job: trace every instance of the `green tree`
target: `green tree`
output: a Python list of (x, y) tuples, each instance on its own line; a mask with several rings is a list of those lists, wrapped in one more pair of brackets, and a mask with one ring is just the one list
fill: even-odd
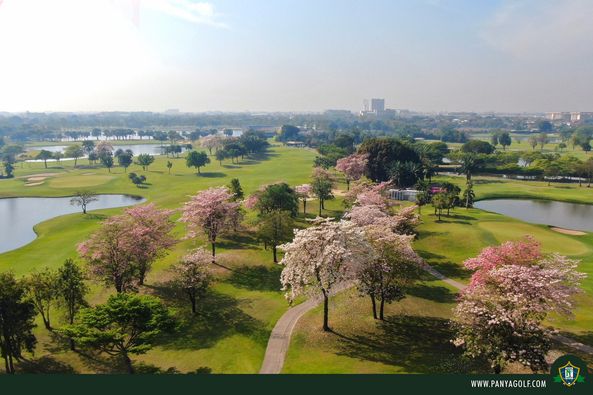
[(233, 200), (237, 201), (238, 200), (242, 200), (244, 197), (244, 193), (239, 180), (240, 179), (234, 178), (230, 180), (229, 189), (233, 195)]
[(503, 150), (506, 150), (506, 147), (510, 146), (512, 144), (512, 140), (510, 135), (508, 132), (504, 132), (500, 134), (499, 139), (499, 144), (503, 146)]
[(83, 156), (84, 155), (84, 151), (81, 145), (77, 144), (74, 144), (67, 147), (64, 152), (66, 158), (74, 158), (75, 162), (74, 163), (74, 167), (78, 166), (77, 165), (77, 159)]
[(119, 165), (124, 168), (125, 172), (127, 172), (127, 168), (133, 163), (133, 154), (128, 152), (120, 153), (117, 157)]
[(4, 360), (5, 364), (6, 373), (15, 374), (14, 360), (22, 358), (22, 352), (25, 351), (33, 352), (37, 340), (33, 334), (33, 330), (36, 326), (34, 322), (36, 314), (34, 304), (26, 297), (26, 288), (22, 282), (17, 280), (11, 272), (0, 273), (0, 353)]
[(146, 171), (150, 165), (154, 162), (155, 159), (153, 155), (147, 154), (139, 154), (136, 160), (136, 164), (140, 165), (142, 167), (143, 171)]
[(113, 156), (110, 154), (105, 154), (100, 156), (101, 163), (107, 168), (109, 172), (112, 170), (109, 170), (113, 167), (114, 163)]
[(462, 198), (465, 203), (466, 210), (474, 206), (473, 205), (475, 198), (475, 193), (473, 189), (473, 182), (469, 181), (468, 181), (466, 185), (466, 188), (463, 193)]
[[(57, 284), (59, 299), (59, 303), (66, 309), (66, 317), (70, 325), (74, 324), (74, 320), (76, 315), (80, 309), (88, 305), (85, 299), (85, 297), (89, 290), (84, 281), (85, 277), (81, 269), (76, 265), (72, 259), (67, 259), (62, 266), (58, 269)], [(73, 351), (75, 347), (74, 340), (70, 338), (70, 347)]]
[(168, 169), (168, 174), (171, 174), (171, 168), (173, 167), (173, 163), (171, 161), (167, 161), (166, 166)]
[(210, 159), (205, 152), (192, 151), (187, 154), (186, 159), (186, 163), (187, 167), (193, 167), (197, 169), (198, 174), (201, 174), (200, 169), (202, 167), (209, 163), (210, 163)]
[(285, 183), (269, 184), (260, 194), (256, 206), (257, 209), (263, 214), (269, 213), (273, 211), (285, 211), (289, 212), (291, 216), (295, 217), (298, 213), (299, 204), (298, 197), (294, 189)]
[(152, 296), (122, 293), (110, 297), (106, 303), (92, 308), (85, 308), (79, 311), (76, 323), (66, 327), (61, 331), (82, 346), (90, 347), (122, 359), (131, 375), (135, 372), (130, 358), (131, 354), (137, 355), (145, 353), (152, 348), (155, 337), (164, 332), (172, 331), (174, 327), (174, 321), (169, 311), (158, 298)]
[(286, 242), (291, 241), (293, 236), (294, 222), (292, 215), (290, 212), (282, 210), (274, 210), (261, 216), (260, 219), (257, 230), (258, 238), (264, 242), (266, 246), (271, 246), (273, 257), (273, 262), (278, 264), (277, 253), (277, 246)]
[(218, 160), (221, 167), (222, 165), (222, 161), (227, 158), (228, 155), (226, 151), (221, 149), (219, 150), (217, 150), (215, 156), (217, 161)]
[(435, 210), (435, 214), (438, 214), (438, 221), (441, 221), (442, 211), (443, 210), (448, 208), (449, 202), (449, 198), (448, 198), (446, 193), (438, 193), (433, 196), (431, 201), (433, 206)]
[(57, 300), (59, 294), (57, 273), (47, 268), (40, 272), (34, 272), (25, 279), (25, 285), (27, 289), (27, 293), (35, 308), (42, 318), (44, 325), (47, 330), (52, 330), (50, 319), (50, 315), (52, 307)]
[(334, 181), (330, 173), (322, 169), (317, 168), (314, 172), (311, 184), (311, 192), (316, 196), (319, 201), (319, 216), (323, 215), (322, 214), (322, 209), (325, 209), (324, 204), (326, 200), (334, 199), (334, 196), (332, 190), (334, 186)]
[(5, 177), (8, 178), (12, 178), (14, 175), (14, 169), (15, 169), (13, 165), (10, 161), (5, 161), (3, 162)]
[(47, 160), (53, 158), (53, 156), (52, 152), (46, 150), (42, 150), (37, 154), (36, 159), (39, 160), (43, 160), (45, 168), (47, 169)]

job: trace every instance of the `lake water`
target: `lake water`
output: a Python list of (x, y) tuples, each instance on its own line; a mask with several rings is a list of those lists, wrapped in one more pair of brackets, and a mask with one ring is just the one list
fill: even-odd
[[(133, 151), (134, 155), (144, 154), (157, 155), (161, 155), (161, 148), (160, 144), (131, 144), (129, 145), (113, 145), (114, 151), (118, 149), (126, 150), (129, 149)], [(55, 145), (51, 146), (26, 147), (26, 151), (35, 151), (46, 150), (52, 152), (62, 152), (66, 149), (67, 145)]]
[(477, 201), (474, 205), (476, 208), (501, 214), (531, 223), (549, 225), (569, 229), (593, 232), (593, 205), (579, 204), (553, 201), (539, 200), (498, 199)]
[[(0, 254), (23, 246), (33, 241), (37, 237), (33, 229), (36, 224), (61, 215), (76, 213), (82, 213), (81, 207), (70, 205), (70, 197), (58, 198), (12, 198), (0, 199)], [(129, 206), (143, 202), (143, 198), (126, 195), (98, 195), (98, 200), (89, 204), (87, 208), (88, 211), (103, 209)]]

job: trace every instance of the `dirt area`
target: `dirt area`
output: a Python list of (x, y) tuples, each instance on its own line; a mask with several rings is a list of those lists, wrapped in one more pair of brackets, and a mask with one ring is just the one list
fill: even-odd
[(551, 227), (550, 229), (559, 233), (575, 236), (581, 236), (586, 235), (586, 232), (579, 231), (575, 230), (566, 229), (557, 227)]

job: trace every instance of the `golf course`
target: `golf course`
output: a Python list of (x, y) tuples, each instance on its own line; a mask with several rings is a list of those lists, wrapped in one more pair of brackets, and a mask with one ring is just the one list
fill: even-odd
[[(167, 255), (155, 261), (139, 293), (159, 296), (174, 313), (178, 323), (174, 333), (160, 335), (152, 349), (133, 358), (138, 372), (256, 373), (260, 370), (270, 335), (277, 321), (290, 307), (281, 289), (280, 278), (281, 266), (273, 262), (272, 254), (257, 238), (252, 225), (257, 214), (254, 210), (247, 210), (243, 224), (237, 231), (223, 236), (217, 243), (218, 266), (213, 267), (214, 281), (204, 298), (199, 301), (197, 314), (192, 316), (185, 302), (170, 287), (171, 269), (188, 251), (209, 244), (204, 237), (185, 239), (185, 224), (177, 221), (172, 235), (179, 240)], [(425, 272), (421, 279), (409, 288), (403, 300), (386, 305), (386, 321), (373, 320), (368, 299), (360, 297), (355, 288), (346, 289), (330, 299), (331, 332), (320, 331), (323, 310), (320, 306), (308, 312), (296, 323), (282, 373), (425, 373), (482, 372), (488, 368), (476, 363), (469, 363), (451, 342), (453, 333), (449, 323), (459, 290)], [(196, 193), (212, 187), (227, 186), (232, 179), (239, 179), (246, 197), (268, 184), (283, 182), (293, 186), (310, 183), (316, 151), (308, 148), (291, 148), (272, 141), (266, 153), (220, 162), (214, 158), (199, 172), (186, 166), (185, 157), (173, 158), (160, 155), (145, 169), (134, 163), (127, 169), (117, 166), (109, 169), (80, 158), (75, 168), (73, 159), (49, 163), (20, 161), (14, 172), (14, 178), (0, 180), (0, 198), (31, 197), (70, 197), (83, 189), (97, 194), (138, 196), (162, 209), (176, 210), (172, 217), (179, 220), (181, 207)], [(548, 317), (545, 324), (586, 345), (593, 345), (593, 233), (571, 234), (561, 233), (543, 224), (533, 224), (479, 209), (456, 207), (439, 222), (430, 205), (421, 208), (421, 222), (413, 247), (425, 261), (445, 276), (463, 284), (468, 284), (471, 273), (463, 267), (463, 261), (480, 253), (483, 248), (530, 235), (540, 242), (545, 253), (555, 252), (581, 261), (577, 270), (588, 275), (582, 282), (582, 292), (576, 296), (576, 308), (572, 319), (554, 315)], [(36, 239), (25, 246), (0, 254), (0, 272), (11, 272), (20, 277), (45, 268), (56, 269), (69, 257), (84, 265), (78, 257), (77, 246), (88, 238), (109, 217), (121, 213), (123, 208), (94, 210), (91, 202), (85, 216), (82, 211), (50, 219), (35, 225)], [(122, 370), (108, 355), (71, 350), (63, 339), (44, 328), (40, 317), (34, 333), (38, 343), (34, 352), (18, 365), (24, 372), (63, 373), (114, 373)], [(540, 199), (593, 205), (593, 190), (577, 184), (563, 184), (474, 176), (476, 200), (500, 198)], [(336, 198), (325, 202), (324, 216), (341, 217), (344, 211), (343, 197), (347, 184), (341, 180), (334, 192)], [(96, 280), (88, 279), (90, 305), (104, 303), (115, 291)], [(464, 177), (436, 175), (432, 181), (465, 185)], [(55, 327), (65, 324), (62, 308), (52, 311)], [(307, 204), (309, 218), (315, 218), (318, 202), (312, 198)], [(127, 176), (132, 172), (147, 179), (137, 187)], [(307, 227), (301, 204), (296, 227)], [(593, 356), (570, 350), (589, 362)], [(553, 352), (565, 351), (562, 345), (556, 344)], [(512, 365), (511, 372), (522, 372), (522, 368)]]

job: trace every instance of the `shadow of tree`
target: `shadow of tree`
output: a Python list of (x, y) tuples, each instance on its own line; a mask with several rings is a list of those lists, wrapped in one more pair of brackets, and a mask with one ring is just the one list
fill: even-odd
[(242, 302), (230, 296), (211, 291), (203, 298), (198, 301), (197, 313), (192, 315), (189, 301), (182, 295), (178, 293), (168, 284), (161, 284), (151, 287), (155, 293), (169, 304), (176, 305), (177, 311), (178, 326), (174, 333), (162, 335), (155, 343), (166, 349), (201, 349), (211, 347), (220, 340), (234, 334), (241, 334), (246, 335), (264, 345), (268, 342), (269, 331), (265, 329), (265, 324), (244, 312), (240, 307)]
[(69, 364), (56, 360), (53, 356), (46, 355), (39, 358), (33, 359), (22, 360), (18, 362), (18, 368), (22, 373), (33, 374), (73, 374), (77, 372)]
[(242, 266), (237, 268), (235, 273), (234, 271), (228, 280), (233, 285), (239, 288), (243, 288), (251, 290), (264, 291), (280, 291), (281, 287), (280, 280), (280, 274), (283, 269), (279, 266), (270, 267), (266, 266)]
[(223, 178), (227, 176), (226, 173), (218, 172), (203, 172), (197, 176), (200, 176), (206, 178)]
[(258, 243), (257, 239), (251, 234), (244, 232), (236, 232), (225, 236), (224, 238), (217, 242), (217, 247), (229, 249), (243, 249), (257, 247)]
[(411, 287), (407, 288), (406, 292), (410, 295), (429, 300), (441, 303), (455, 303), (456, 301), (457, 295), (449, 290), (448, 288), (440, 286), (430, 286), (423, 284), (418, 284)]
[(87, 213), (85, 217), (83, 217), (87, 220), (104, 220), (108, 218), (107, 216), (108, 215)]
[(365, 360), (403, 367), (407, 372), (424, 373), (466, 373), (487, 371), (481, 363), (468, 360), (462, 356), (462, 352), (449, 342), (454, 336), (448, 320), (432, 317), (403, 315), (405, 316), (389, 316), (386, 321), (377, 323), (377, 332), (352, 335), (348, 336), (334, 332), (339, 339), (339, 349), (338, 354), (361, 360)]

